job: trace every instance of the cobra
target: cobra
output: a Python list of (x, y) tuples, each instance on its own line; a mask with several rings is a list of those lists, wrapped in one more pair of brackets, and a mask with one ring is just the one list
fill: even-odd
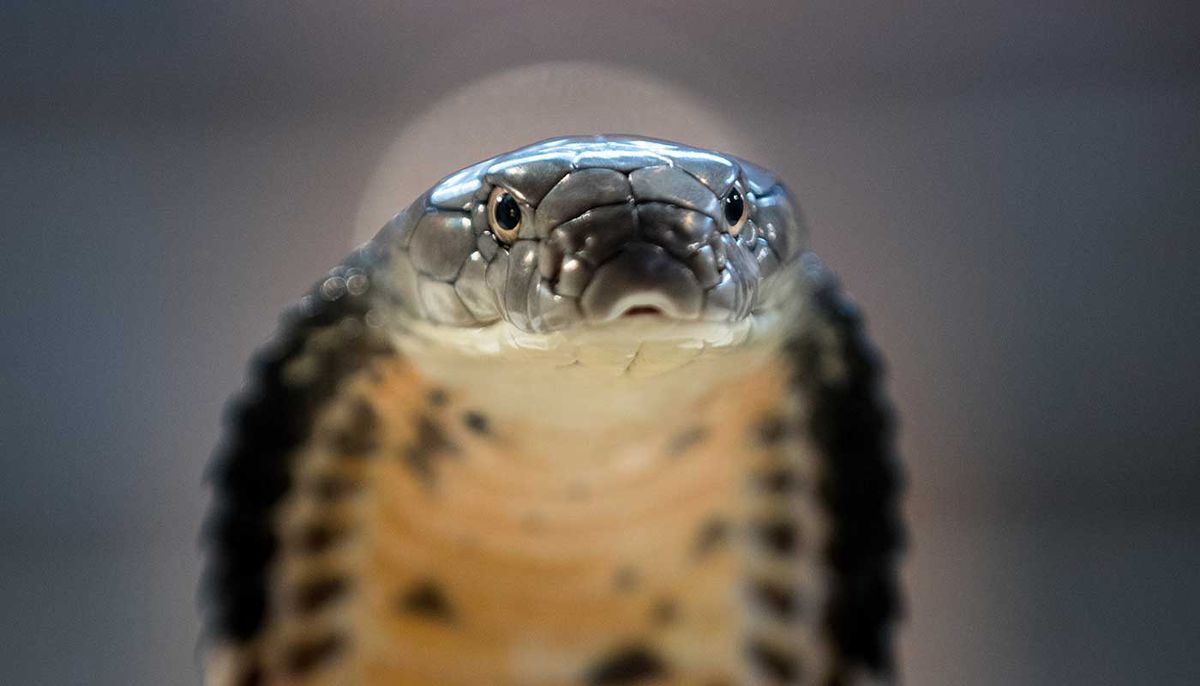
[(898, 479), (878, 365), (857, 311), (807, 245), (807, 233), (787, 189), (769, 172), (732, 156), (632, 135), (551, 139), (480, 162), (439, 181), (321, 281), (285, 319), (275, 342), (262, 353), (215, 462), (208, 576), (209, 682), (217, 684), (846, 684), (892, 680), (891, 638), (899, 606), (893, 572), (902, 536), (896, 512)]

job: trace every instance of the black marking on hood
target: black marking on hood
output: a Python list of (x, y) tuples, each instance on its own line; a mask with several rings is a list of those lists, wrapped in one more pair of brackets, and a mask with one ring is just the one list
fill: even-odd
[(404, 463), (426, 487), (432, 487), (437, 481), (436, 462), (440, 457), (458, 454), (458, 446), (449, 440), (442, 426), (435, 420), (428, 416), (421, 416), (417, 421), (415, 438), (411, 444), (402, 449), (400, 456)]
[(679, 604), (674, 598), (664, 597), (655, 602), (651, 610), (651, 617), (654, 623), (658, 625), (663, 626), (674, 624), (679, 618)]
[(334, 577), (320, 578), (302, 583), (294, 590), (293, 599), (293, 604), (298, 611), (305, 613), (315, 612), (335, 601), (349, 590), (350, 582), (345, 577), (335, 576)]
[(341, 456), (354, 458), (367, 456), (376, 450), (379, 444), (379, 421), (374, 409), (369, 402), (359, 399), (351, 406), (349, 419), (333, 433), (329, 440), (330, 448)]
[(347, 648), (345, 637), (335, 634), (331, 634), (315, 638), (301, 640), (293, 644), (285, 652), (285, 667), (289, 674), (295, 676), (304, 675), (316, 669), (326, 662), (335, 658)]
[(345, 538), (347, 532), (344, 528), (325, 522), (314, 522), (299, 528), (295, 536), (294, 544), (303, 554), (315, 555), (323, 553)]
[(490, 422), (486, 416), (477, 411), (467, 411), (463, 416), (463, 420), (466, 427), (473, 432), (480, 435), (487, 435), (491, 433), (491, 429)]
[(784, 586), (768, 581), (757, 581), (751, 585), (751, 595), (755, 602), (776, 616), (785, 619), (794, 618), (798, 614), (800, 607), (799, 596), (795, 589)]
[(770, 416), (763, 419), (759, 424), (754, 427), (754, 437), (757, 443), (762, 446), (767, 447), (776, 445), (781, 442), (787, 434), (789, 428), (787, 423), (782, 417), (776, 416)]
[(759, 640), (753, 640), (746, 647), (747, 654), (753, 663), (767, 676), (785, 683), (794, 683), (800, 678), (801, 672), (800, 665), (795, 656), (789, 654), (778, 648)]
[(600, 659), (586, 671), (584, 682), (589, 686), (613, 686), (637, 683), (664, 677), (668, 672), (667, 666), (657, 652), (642, 644), (632, 644), (618, 649)]
[(401, 595), (398, 600), (398, 607), (404, 612), (447, 623), (455, 622), (457, 613), (440, 584), (433, 580), (424, 580), (417, 583)]
[(773, 552), (780, 555), (793, 554), (799, 549), (800, 537), (797, 526), (792, 521), (778, 520), (771, 520), (758, 523), (753, 527), (758, 539)]
[(718, 516), (713, 516), (704, 523), (698, 533), (693, 547), (694, 553), (697, 558), (705, 557), (727, 542), (730, 536), (730, 526), (728, 521)]
[(362, 488), (362, 482), (346, 476), (327, 474), (314, 479), (309, 483), (309, 487), (314, 496), (319, 500), (326, 503), (332, 503), (359, 492)]
[(697, 426), (682, 431), (671, 439), (668, 445), (668, 453), (673, 456), (678, 456), (683, 454), (691, 448), (703, 442), (708, 436), (708, 431), (705, 427)]
[(789, 468), (780, 467), (772, 469), (761, 474), (756, 479), (757, 485), (765, 492), (774, 495), (784, 495), (798, 492), (803, 484), (802, 478)]

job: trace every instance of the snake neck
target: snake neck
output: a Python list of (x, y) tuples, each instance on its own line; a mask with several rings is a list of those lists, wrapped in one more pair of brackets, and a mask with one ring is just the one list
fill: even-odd
[(397, 329), (393, 342), (424, 376), (478, 407), (479, 411), (510, 428), (523, 427), (515, 433), (528, 442), (528, 451), (558, 453), (562, 440), (585, 433), (605, 439), (596, 443), (602, 453), (611, 441), (636, 440), (684, 422), (697, 402), (770, 363), (782, 343), (777, 318), (765, 315), (735, 323), (665, 321), (655, 316), (636, 316), (599, 326), (549, 334), (524, 334), (505, 322), (473, 330), (417, 324)]

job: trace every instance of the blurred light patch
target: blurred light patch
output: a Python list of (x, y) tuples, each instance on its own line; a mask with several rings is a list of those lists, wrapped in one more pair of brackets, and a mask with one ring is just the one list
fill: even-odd
[(355, 221), (354, 244), (369, 240), (383, 224), (419, 194), (450, 173), (485, 158), (542, 139), (564, 135), (600, 133), (632, 133), (678, 141), (761, 160), (761, 137), (757, 147), (716, 105), (679, 86), (639, 71), (595, 62), (557, 61), (529, 65), (489, 75), (431, 103), (424, 113), (408, 122), (398, 133), (369, 182)]

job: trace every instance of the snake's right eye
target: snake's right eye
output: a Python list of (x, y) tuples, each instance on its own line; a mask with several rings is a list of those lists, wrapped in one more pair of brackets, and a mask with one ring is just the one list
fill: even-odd
[(746, 202), (738, 187), (734, 185), (722, 200), (723, 211), (730, 234), (737, 236), (744, 224), (748, 215)]
[(514, 196), (506, 190), (497, 186), (492, 192), (488, 204), (488, 215), (489, 227), (500, 240), (506, 243), (511, 243), (516, 240), (522, 221), (522, 213), (520, 205)]

